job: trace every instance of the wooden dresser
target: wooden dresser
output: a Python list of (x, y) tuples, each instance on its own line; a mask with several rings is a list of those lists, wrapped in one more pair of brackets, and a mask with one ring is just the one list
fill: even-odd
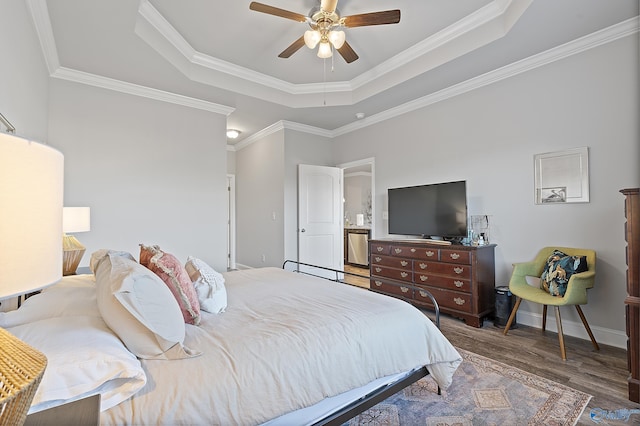
[(627, 275), (627, 296), (625, 300), (626, 328), (628, 339), (627, 346), (629, 375), (628, 382), (629, 399), (640, 404), (640, 284), (640, 188), (620, 190), (625, 196), (625, 213), (626, 221), (625, 228)]
[(421, 289), (426, 289), (434, 296), (442, 312), (462, 319), (470, 326), (481, 327), (483, 318), (492, 315), (494, 311), (495, 289), (495, 276), (494, 245), (489, 245), (476, 247), (457, 245), (442, 245), (414, 240), (371, 240), (369, 249), (370, 255), (370, 288), (375, 291), (403, 299), (418, 307), (433, 308), (430, 298)]

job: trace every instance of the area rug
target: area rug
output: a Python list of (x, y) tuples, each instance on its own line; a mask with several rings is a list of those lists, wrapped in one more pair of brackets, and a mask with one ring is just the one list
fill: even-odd
[(566, 386), (476, 354), (464, 350), (458, 349), (464, 359), (454, 376), (452, 385), (437, 396), (437, 386), (431, 377), (427, 376), (351, 420), (348, 424), (352, 426), (411, 426), (415, 425), (428, 426), (507, 425), (575, 425), (592, 396)]

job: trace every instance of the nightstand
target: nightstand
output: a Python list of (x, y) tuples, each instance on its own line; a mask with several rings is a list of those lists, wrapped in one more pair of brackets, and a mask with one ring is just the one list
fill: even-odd
[(24, 424), (25, 426), (84, 425), (94, 425), (98, 426), (100, 423), (100, 396), (99, 394), (58, 406), (28, 415)]

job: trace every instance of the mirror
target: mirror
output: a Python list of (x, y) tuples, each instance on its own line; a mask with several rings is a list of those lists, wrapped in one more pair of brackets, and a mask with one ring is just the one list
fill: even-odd
[(547, 204), (570, 203), (589, 202), (588, 147), (582, 147), (561, 151), (534, 155), (535, 171), (535, 204)]

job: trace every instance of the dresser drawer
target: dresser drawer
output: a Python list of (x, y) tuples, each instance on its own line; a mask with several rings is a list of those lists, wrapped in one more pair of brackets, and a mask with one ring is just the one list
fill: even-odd
[(370, 288), (373, 290), (402, 297), (408, 299), (413, 299), (414, 294), (414, 290), (412, 288), (396, 283), (391, 283), (384, 280), (372, 278), (370, 281)]
[(405, 246), (393, 245), (395, 246), (391, 246), (390, 255), (395, 256), (408, 258), (415, 259), (427, 259), (436, 261), (439, 260), (440, 254), (439, 249), (435, 249), (430, 247), (412, 246), (413, 245)]
[(371, 265), (370, 271), (372, 276), (376, 276), (385, 277), (402, 281), (413, 282), (413, 271), (409, 270), (396, 269), (382, 266), (375, 265)]
[(414, 274), (415, 283), (425, 285), (454, 290), (469, 293), (471, 292), (471, 281), (467, 279), (458, 278), (439, 275), (434, 275), (426, 273), (421, 273), (417, 271)]
[(465, 264), (471, 264), (471, 252), (462, 250), (448, 249), (441, 249), (440, 260), (443, 262), (447, 262)]
[(413, 260), (400, 258), (395, 257), (372, 254), (371, 257), (371, 264), (375, 265), (384, 266), (400, 269), (412, 270), (413, 264)]
[[(425, 289), (427, 289), (435, 298), (439, 306), (442, 307), (464, 312), (472, 312), (472, 302), (470, 294), (430, 287)], [(415, 301), (424, 304), (432, 306), (431, 300), (426, 293), (416, 289), (414, 296)]]
[(371, 243), (371, 246), (370, 251), (372, 255), (375, 254), (386, 255), (390, 254), (391, 245), (390, 244), (380, 243)]
[(467, 265), (424, 261), (414, 261), (414, 269), (416, 273), (425, 273), (443, 275), (454, 277), (456, 278), (470, 280), (471, 278), (471, 267)]

